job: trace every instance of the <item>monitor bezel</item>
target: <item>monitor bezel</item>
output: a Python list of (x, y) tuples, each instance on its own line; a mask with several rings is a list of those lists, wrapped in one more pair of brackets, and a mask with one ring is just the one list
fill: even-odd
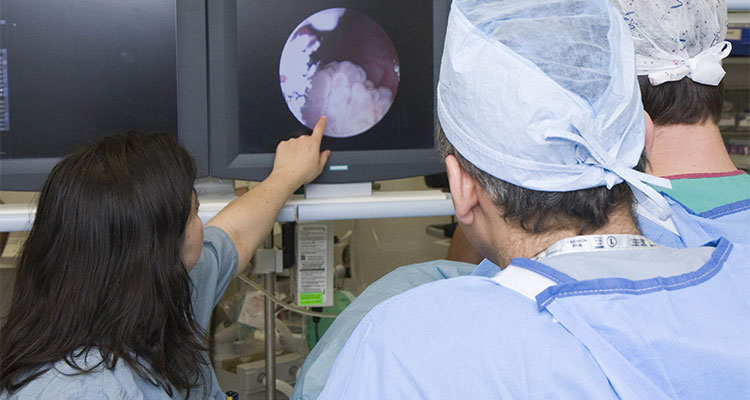
[[(274, 153), (239, 154), (239, 137), (237, 63), (238, 57), (237, 16), (236, 1), (209, 2), (208, 10), (209, 114), (210, 172), (213, 177), (257, 181), (263, 180), (272, 171)], [(343, 151), (333, 152), (322, 174), (316, 179), (315, 183), (340, 183), (363, 182), (420, 176), (442, 172), (445, 168), (437, 151), (437, 138), (434, 131), (433, 147), (426, 149)], [(433, 8), (433, 127), (438, 126), (434, 93), (437, 87), (439, 68), (449, 9), (449, 1), (434, 0)]]

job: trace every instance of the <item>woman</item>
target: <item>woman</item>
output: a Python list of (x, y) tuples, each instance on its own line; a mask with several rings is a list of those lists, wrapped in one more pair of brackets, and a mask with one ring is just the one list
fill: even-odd
[(240, 274), (268, 232), (285, 200), (301, 185), (314, 179), (322, 170), (330, 152), (319, 152), (325, 121), (322, 117), (312, 134), (280, 143), (270, 176), (216, 215), (204, 230), (198, 215), (198, 203), (194, 189), (195, 167), (190, 155), (169, 135), (128, 133), (107, 137), (78, 151), (61, 161), (50, 174), (41, 193), (34, 223), (20, 259), (11, 307), (0, 335), (0, 398), (107, 398), (111, 399), (206, 398), (224, 399), (206, 357), (206, 331), (211, 311), (234, 275)]

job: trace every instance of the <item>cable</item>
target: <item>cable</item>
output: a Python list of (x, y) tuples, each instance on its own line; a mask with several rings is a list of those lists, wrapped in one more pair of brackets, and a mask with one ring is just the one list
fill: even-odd
[[(313, 323), (314, 323), (314, 328), (315, 338), (316, 344), (320, 339), (319, 328), (319, 324), (321, 319), (320, 317), (315, 316), (311, 318)], [(313, 312), (322, 312), (324, 308), (320, 307), (312, 307)]]
[(286, 303), (278, 299), (272, 294), (267, 291), (263, 286), (243, 275), (239, 275), (238, 278), (249, 285), (262, 293), (272, 301), (282, 307), (287, 309), (301, 314), (315, 317), (330, 318), (334, 318), (338, 317), (338, 314), (334, 314), (318, 312), (309, 311), (303, 308), (294, 306)]

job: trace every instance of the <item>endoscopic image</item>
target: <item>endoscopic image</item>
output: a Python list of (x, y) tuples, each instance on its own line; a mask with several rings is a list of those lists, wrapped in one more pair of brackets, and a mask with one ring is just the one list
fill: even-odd
[(237, 58), (236, 62), (237, 94), (238, 151), (242, 154), (273, 153), (280, 141), (309, 133), (322, 114), (328, 118), (323, 140), (324, 148), (337, 152), (418, 149), (432, 149), (434, 142), (434, 112), (435, 64), (433, 40), (433, 0), (414, 0), (399, 2), (388, 2), (364, 0), (252, 0), (236, 1), (237, 11)]
[(328, 119), (325, 135), (336, 138), (345, 138), (359, 135), (367, 131), (380, 121), (389, 110), (397, 94), (400, 78), (399, 58), (393, 43), (386, 32), (370, 17), (358, 11), (346, 8), (330, 8), (316, 12), (305, 19), (291, 32), (283, 48), (279, 63), (279, 80), (282, 93), (290, 111), (300, 123), (312, 129), (320, 116), (325, 115)]

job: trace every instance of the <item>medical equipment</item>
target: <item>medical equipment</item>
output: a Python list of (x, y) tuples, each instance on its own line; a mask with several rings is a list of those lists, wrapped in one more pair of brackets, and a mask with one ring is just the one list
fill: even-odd
[(334, 271), (333, 258), (333, 223), (329, 221), (318, 222), (296, 223), (296, 248), (297, 260), (295, 272), (295, 303), (300, 306), (317, 307), (333, 306), (333, 277)]
[(437, 80), (437, 66), (441, 54), (449, 1), (419, 0), (396, 2), (359, 2), (355, 3), (252, 1), (232, 1), (208, 2), (209, 96), (211, 165), (211, 176), (259, 181), (271, 171), (274, 150), (279, 141), (304, 133), (322, 111), (327, 113), (331, 130), (323, 140), (323, 148), (333, 150), (328, 165), (316, 183), (340, 183), (363, 182), (436, 173), (444, 169), (435, 150), (434, 90)]
[(102, 136), (118, 132), (134, 130), (146, 132), (162, 131), (174, 133), (195, 159), (199, 177), (208, 171), (207, 116), (206, 49), (205, 3), (201, 2), (135, 0), (102, 0), (91, 3), (69, 0), (46, 2), (19, 0), (3, 0), (0, 9), (0, 190), (40, 190), (49, 171), (61, 158), (75, 149)]

